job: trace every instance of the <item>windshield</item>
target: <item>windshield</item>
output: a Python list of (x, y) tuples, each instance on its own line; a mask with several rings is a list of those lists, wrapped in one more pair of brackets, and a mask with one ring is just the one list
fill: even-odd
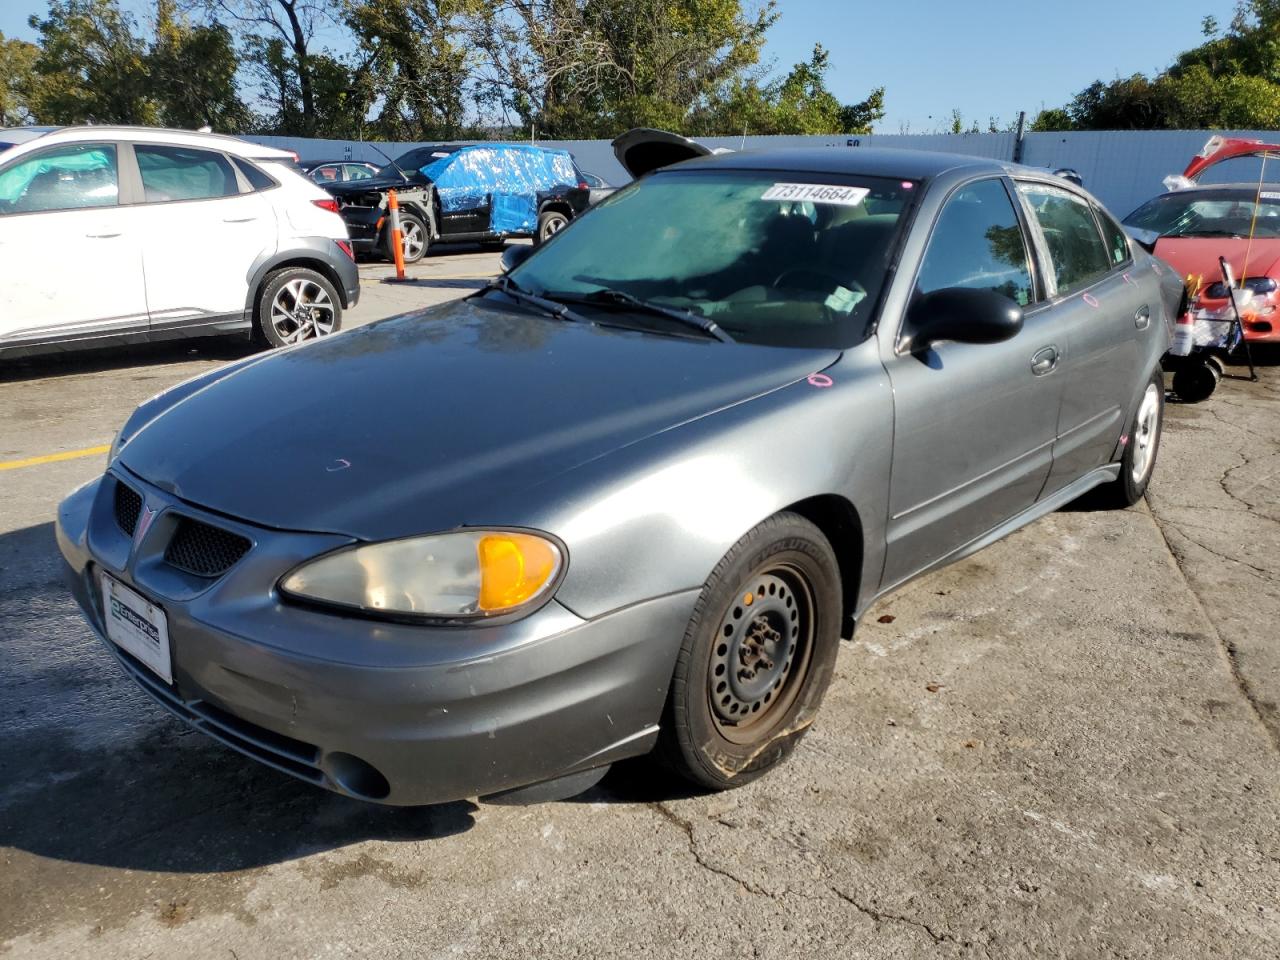
[(447, 156), (457, 151), (460, 147), (445, 145), (430, 145), (410, 150), (395, 159), (395, 164), (387, 164), (379, 168), (379, 173), (398, 177), (397, 166), (407, 174), (411, 174), (422, 169), (437, 160)]
[(608, 198), (544, 246), (510, 274), (522, 288), (552, 299), (576, 299), (606, 289), (711, 319), (737, 341), (781, 346), (844, 347), (865, 338), (907, 201), (914, 193), (915, 183), (878, 178), (774, 172), (702, 170), (661, 172), (642, 179)]
[[(1207, 193), (1192, 192), (1170, 194), (1158, 197), (1141, 206), (1126, 218), (1125, 223), (1134, 227), (1153, 231), (1164, 237), (1250, 237), (1280, 238), (1280, 191), (1261, 191), (1260, 202), (1255, 202), (1256, 192), (1249, 189)], [(1254, 223), (1255, 207), (1258, 216)]]

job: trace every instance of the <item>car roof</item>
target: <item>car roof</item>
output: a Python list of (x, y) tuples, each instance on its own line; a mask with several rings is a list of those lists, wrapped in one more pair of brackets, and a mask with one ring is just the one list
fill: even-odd
[(60, 128), (49, 126), (26, 126), (28, 127), (0, 128), (0, 143), (15, 145), (39, 138)]
[[(258, 144), (228, 135), (170, 128), (121, 125), (90, 125), (52, 128), (13, 128), (9, 131), (43, 129), (43, 133), (36, 135), (50, 143), (92, 141), (106, 139), (153, 141), (167, 144), (218, 149), (234, 155), (252, 159), (276, 159), (293, 161), (295, 155), (290, 151)], [(26, 142), (37, 137), (27, 137), (21, 142)]]
[(915, 180), (931, 179), (954, 170), (970, 169), (974, 172), (989, 171), (994, 174), (1036, 175), (1050, 177), (1045, 171), (978, 157), (918, 150), (883, 148), (822, 148), (777, 149), (724, 153), (692, 159), (680, 164), (681, 170), (711, 166), (723, 169), (744, 169), (881, 176)]

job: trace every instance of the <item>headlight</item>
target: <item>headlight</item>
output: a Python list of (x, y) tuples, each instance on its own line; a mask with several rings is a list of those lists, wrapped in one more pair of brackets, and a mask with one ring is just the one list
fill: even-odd
[(306, 563), (284, 576), (279, 589), (287, 595), (375, 614), (400, 615), (447, 619), (492, 617), (511, 613), (541, 600), (556, 583), (565, 561), (560, 547), (546, 537), (524, 532), (469, 530), (452, 533), (348, 547)]

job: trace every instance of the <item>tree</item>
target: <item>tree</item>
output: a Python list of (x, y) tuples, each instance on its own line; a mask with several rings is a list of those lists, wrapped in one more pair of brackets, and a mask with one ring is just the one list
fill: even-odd
[(53, 124), (111, 123), (152, 124), (158, 120), (154, 102), (150, 95), (146, 42), (136, 32), (135, 19), (121, 10), (114, 0), (50, 0), (48, 14), (43, 20), (33, 14), (28, 23), (40, 33), (39, 51), (24, 95), (29, 112), (39, 122)]
[(1280, 0), (1242, 0), (1225, 33), (1212, 16), (1202, 19), (1203, 44), (1179, 55), (1169, 69), (1150, 78), (1140, 73), (1106, 82), (1096, 81), (1078, 93), (1064, 108), (1040, 112), (1031, 129), (1126, 129), (1271, 128), (1280, 126)]
[(329, 69), (333, 58), (315, 49), (317, 33), (324, 26), (338, 22), (339, 0), (198, 0), (211, 15), (228, 17), (241, 31), (250, 75), (259, 86), (262, 98), (273, 107), (265, 123), (276, 133), (315, 136), (320, 133), (316, 92), (316, 75)]
[(347, 22), (366, 53), (367, 98), (381, 100), (381, 109), (374, 125), (381, 137), (410, 141), (463, 137), (467, 126), (467, 90), (470, 77), (470, 66), (459, 17), (465, 6), (457, 0), (356, 0), (348, 10)]
[(693, 118), (690, 133), (709, 134), (743, 131), (755, 134), (865, 134), (871, 132), (872, 125), (884, 116), (884, 88), (875, 88), (865, 101), (844, 105), (826, 88), (825, 80), (829, 65), (829, 53), (817, 43), (809, 61), (798, 64), (781, 80), (761, 83), (756, 77), (736, 80), (712, 103), (709, 109)]
[(155, 38), (147, 60), (151, 91), (156, 101), (159, 121), (166, 126), (195, 129), (207, 124), (219, 132), (237, 133), (247, 129), (251, 121), (249, 111), (238, 95), (236, 77), (239, 64), (230, 32), (219, 23), (193, 24), (188, 17), (177, 10), (175, 0), (157, 0)]
[(17, 39), (7, 39), (0, 32), (0, 127), (14, 126), (29, 122), (32, 116), (27, 103), (27, 95), (33, 81), (35, 64), (39, 55), (39, 49), (36, 45)]

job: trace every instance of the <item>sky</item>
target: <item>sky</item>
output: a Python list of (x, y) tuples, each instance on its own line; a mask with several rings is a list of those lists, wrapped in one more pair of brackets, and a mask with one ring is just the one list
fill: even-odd
[[(1167, 66), (1178, 53), (1201, 43), (1201, 19), (1212, 14), (1225, 26), (1233, 15), (1234, 0), (1015, 0), (777, 0), (780, 18), (769, 34), (765, 55), (780, 73), (809, 56), (816, 40), (830, 51), (829, 89), (843, 102), (861, 101), (874, 86), (886, 87), (886, 118), (875, 127), (879, 133), (931, 133), (948, 127), (953, 109), (984, 127), (992, 115), (1005, 126), (1023, 109), (1030, 117), (1044, 107), (1060, 106), (1094, 79), (1108, 80), (1136, 72), (1153, 73)], [(44, 0), (0, 0), (0, 34), (34, 40), (27, 18), (48, 9)], [(144, 0), (122, 0), (122, 5), (143, 17), (152, 5)]]

